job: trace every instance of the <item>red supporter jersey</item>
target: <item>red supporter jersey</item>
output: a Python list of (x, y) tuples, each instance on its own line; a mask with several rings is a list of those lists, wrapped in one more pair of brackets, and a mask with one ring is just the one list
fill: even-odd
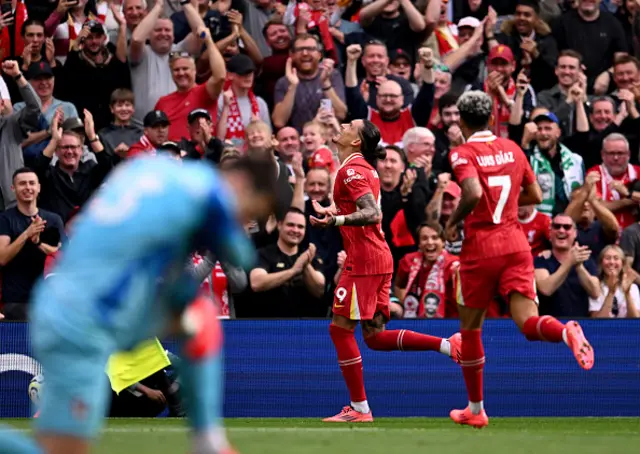
[(406, 131), (416, 126), (415, 122), (412, 115), (410, 106), (401, 110), (398, 119), (391, 121), (386, 121), (381, 118), (379, 111), (370, 107), (368, 109), (368, 119), (379, 128), (381, 139), (380, 146), (391, 145), (396, 145), (402, 147), (402, 139)]
[(464, 239), (460, 257), (462, 261), (482, 259), (531, 250), (518, 220), (518, 201), (521, 188), (536, 182), (535, 176), (527, 158), (519, 146), (510, 140), (496, 137), (489, 131), (483, 131), (474, 134), (468, 139), (467, 143), (452, 150), (450, 154), (451, 166), (460, 185), (466, 178), (477, 178), (483, 190), (483, 195), (474, 210), (464, 219)]
[(536, 256), (541, 252), (547, 249), (550, 249), (550, 236), (551, 218), (544, 214), (534, 210), (531, 216), (527, 219), (519, 221), (529, 243), (533, 255)]
[[(347, 256), (345, 270), (352, 275), (371, 275), (393, 273), (393, 259), (389, 248), (384, 238), (381, 224), (362, 226), (339, 226)], [(372, 194), (375, 200), (380, 204), (380, 184), (378, 175), (374, 168), (368, 163), (360, 153), (354, 153), (345, 160), (337, 172), (334, 187), (334, 200), (339, 215), (348, 215), (357, 211), (356, 200), (368, 193)]]
[[(640, 166), (628, 164), (627, 170), (622, 176), (616, 177), (611, 176), (604, 165), (600, 164), (588, 170), (586, 174), (594, 172), (600, 174), (600, 182), (596, 184), (596, 194), (601, 200), (609, 202), (621, 199), (620, 194), (609, 186), (615, 180), (627, 185), (632, 182), (637, 180), (640, 173)], [(636, 205), (617, 210), (614, 214), (620, 226), (621, 230), (636, 222), (636, 213), (637, 207)]]
[(201, 108), (209, 111), (214, 120), (217, 116), (217, 100), (211, 99), (205, 84), (196, 85), (188, 91), (184, 92), (176, 91), (160, 98), (155, 106), (155, 110), (160, 110), (164, 112), (170, 120), (169, 135), (168, 140), (178, 142), (183, 138), (190, 138), (188, 130), (188, 114), (195, 109)]

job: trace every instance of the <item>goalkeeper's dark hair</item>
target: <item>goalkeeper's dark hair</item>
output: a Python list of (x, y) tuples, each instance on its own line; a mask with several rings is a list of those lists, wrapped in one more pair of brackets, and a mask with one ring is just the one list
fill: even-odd
[(361, 142), (360, 150), (363, 156), (368, 163), (375, 167), (376, 163), (378, 159), (385, 159), (386, 155), (386, 150), (379, 145), (381, 138), (379, 129), (369, 120), (362, 120), (362, 125), (358, 134)]
[(253, 185), (255, 191), (261, 194), (270, 195), (275, 201), (276, 185), (276, 176), (272, 170), (273, 166), (273, 162), (268, 159), (253, 157), (241, 157), (229, 163), (225, 168), (223, 172), (228, 173), (236, 172), (245, 173), (249, 178)]

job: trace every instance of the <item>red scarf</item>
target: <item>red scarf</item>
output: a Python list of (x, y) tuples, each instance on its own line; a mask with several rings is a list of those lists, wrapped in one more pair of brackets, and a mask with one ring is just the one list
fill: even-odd
[[(205, 295), (213, 299), (219, 307), (219, 315), (223, 318), (229, 318), (229, 300), (227, 282), (227, 278), (218, 261), (216, 264), (210, 275), (205, 278), (200, 287), (200, 294)], [(196, 266), (203, 261), (203, 257), (197, 253), (194, 253), (192, 258), (194, 266)]]
[(26, 7), (23, 2), (18, 2), (16, 6), (14, 23), (15, 27), (14, 42), (14, 51), (15, 55), (11, 55), (10, 42), (9, 27), (4, 27), (0, 33), (0, 53), (1, 51), (0, 59), (7, 59), (22, 55), (24, 48), (24, 42), (21, 35), (21, 30), (25, 21), (28, 19), (28, 13)]
[(404, 318), (444, 318), (446, 306), (446, 275), (447, 261), (449, 254), (444, 250), (428, 271), (428, 275), (423, 289), (417, 288), (419, 281), (419, 276), (421, 272), (425, 272), (424, 263), (424, 254), (419, 251), (414, 253), (409, 254), (411, 265), (407, 285), (407, 291), (404, 301)]
[[(493, 106), (491, 131), (498, 137), (504, 138), (508, 138), (508, 125), (510, 114), (509, 105), (503, 104), (499, 96), (494, 95), (488, 88), (487, 82), (485, 80), (484, 87), (484, 91), (492, 96)], [(510, 78), (508, 86), (505, 89), (506, 94), (509, 99), (514, 99), (516, 92), (516, 86), (513, 78)]]
[(440, 56), (443, 56), (454, 50), (458, 49), (458, 37), (452, 32), (451, 23), (449, 23), (445, 26), (440, 26), (435, 29), (435, 33), (437, 40), (438, 44), (438, 48)]
[[(229, 111), (227, 121), (227, 129), (226, 138), (227, 140), (238, 139), (245, 140), (245, 134), (242, 116), (237, 102), (237, 98), (234, 91), (229, 107)], [(260, 113), (259, 105), (253, 90), (249, 90), (248, 95), (251, 105), (251, 110), (252, 116), (257, 116), (259, 119)]]

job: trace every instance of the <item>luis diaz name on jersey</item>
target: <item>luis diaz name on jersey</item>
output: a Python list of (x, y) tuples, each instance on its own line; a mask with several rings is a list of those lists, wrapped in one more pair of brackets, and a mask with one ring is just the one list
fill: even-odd
[(476, 160), (479, 166), (483, 167), (487, 167), (506, 164), (515, 163), (515, 160), (512, 152), (507, 151), (507, 152), (500, 151), (496, 154), (492, 155), (476, 156)]

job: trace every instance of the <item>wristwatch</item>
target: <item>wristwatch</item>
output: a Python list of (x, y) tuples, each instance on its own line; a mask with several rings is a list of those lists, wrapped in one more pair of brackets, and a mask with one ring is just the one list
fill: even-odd
[(89, 143), (94, 143), (100, 141), (100, 139), (98, 135), (96, 133), (96, 136), (92, 139), (88, 140)]
[(23, 73), (21, 71), (18, 75), (14, 76), (14, 80), (17, 81), (18, 81), (23, 77)]

